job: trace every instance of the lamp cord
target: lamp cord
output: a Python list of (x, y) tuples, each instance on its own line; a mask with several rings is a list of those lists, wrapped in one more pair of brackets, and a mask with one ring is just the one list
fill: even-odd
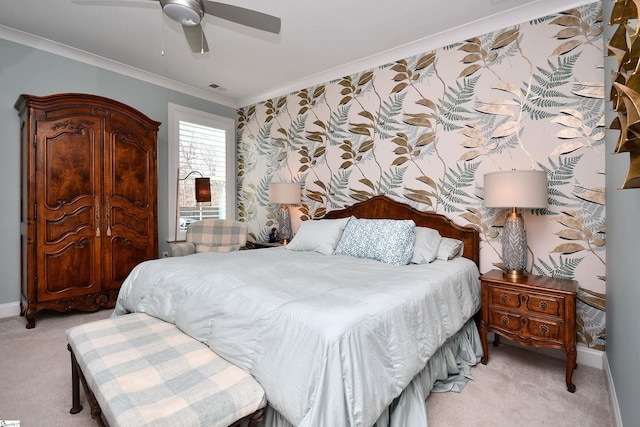
[(179, 214), (179, 185), (180, 181), (184, 181), (190, 176), (195, 173), (199, 174), (200, 176), (204, 178), (203, 174), (198, 171), (193, 170), (187, 174), (184, 178), (180, 178), (180, 168), (178, 168), (176, 178), (177, 176), (176, 183), (176, 196), (175, 200), (176, 208), (175, 227), (174, 234), (174, 243), (176, 243), (178, 236)]

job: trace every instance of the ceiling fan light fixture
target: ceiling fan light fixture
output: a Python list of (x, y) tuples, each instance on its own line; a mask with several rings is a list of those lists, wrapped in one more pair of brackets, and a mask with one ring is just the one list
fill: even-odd
[(200, 23), (204, 15), (204, 8), (202, 2), (198, 0), (161, 0), (162, 10), (168, 17), (182, 25), (189, 26), (196, 26)]

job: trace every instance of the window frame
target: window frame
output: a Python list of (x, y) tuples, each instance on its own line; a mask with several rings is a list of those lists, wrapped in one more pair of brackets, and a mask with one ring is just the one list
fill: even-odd
[[(181, 120), (204, 126), (217, 128), (225, 130), (225, 153), (226, 167), (225, 186), (226, 200), (225, 215), (227, 219), (235, 219), (237, 214), (236, 187), (237, 166), (236, 157), (235, 124), (235, 120), (230, 118), (168, 102), (168, 191), (167, 203), (168, 221), (168, 241), (173, 241), (175, 237), (176, 215), (176, 193), (178, 176), (179, 154), (179, 124)], [(177, 240), (184, 240), (184, 232), (178, 231)]]

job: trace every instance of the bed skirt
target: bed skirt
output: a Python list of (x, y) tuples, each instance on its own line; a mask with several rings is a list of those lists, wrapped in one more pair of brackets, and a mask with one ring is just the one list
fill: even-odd
[[(467, 381), (471, 379), (470, 368), (479, 362), (483, 354), (480, 336), (473, 318), (465, 324), (461, 330), (441, 346), (428, 361), (426, 366), (380, 416), (374, 426), (383, 427), (428, 426), (427, 418), (426, 399), (430, 392), (461, 391)], [(293, 427), (287, 420), (271, 407), (267, 405), (265, 417), (260, 427)]]

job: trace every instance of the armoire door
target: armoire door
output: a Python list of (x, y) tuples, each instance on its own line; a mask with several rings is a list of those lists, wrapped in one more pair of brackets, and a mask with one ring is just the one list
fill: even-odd
[(36, 126), (35, 151), (37, 157), (35, 175), (35, 221), (36, 225), (35, 242), (36, 261), (35, 266), (35, 278), (38, 302), (43, 302), (100, 292), (101, 284), (100, 196), (101, 192), (100, 178), (102, 165), (101, 138), (101, 123), (99, 118), (89, 115), (87, 110), (76, 109), (59, 113), (54, 111), (46, 119), (38, 120)]
[(106, 234), (103, 238), (103, 291), (118, 290), (124, 280), (136, 265), (146, 260), (157, 258), (157, 223), (156, 219), (157, 205), (156, 136), (132, 117), (119, 112), (113, 112), (105, 122), (104, 175), (104, 197)]

